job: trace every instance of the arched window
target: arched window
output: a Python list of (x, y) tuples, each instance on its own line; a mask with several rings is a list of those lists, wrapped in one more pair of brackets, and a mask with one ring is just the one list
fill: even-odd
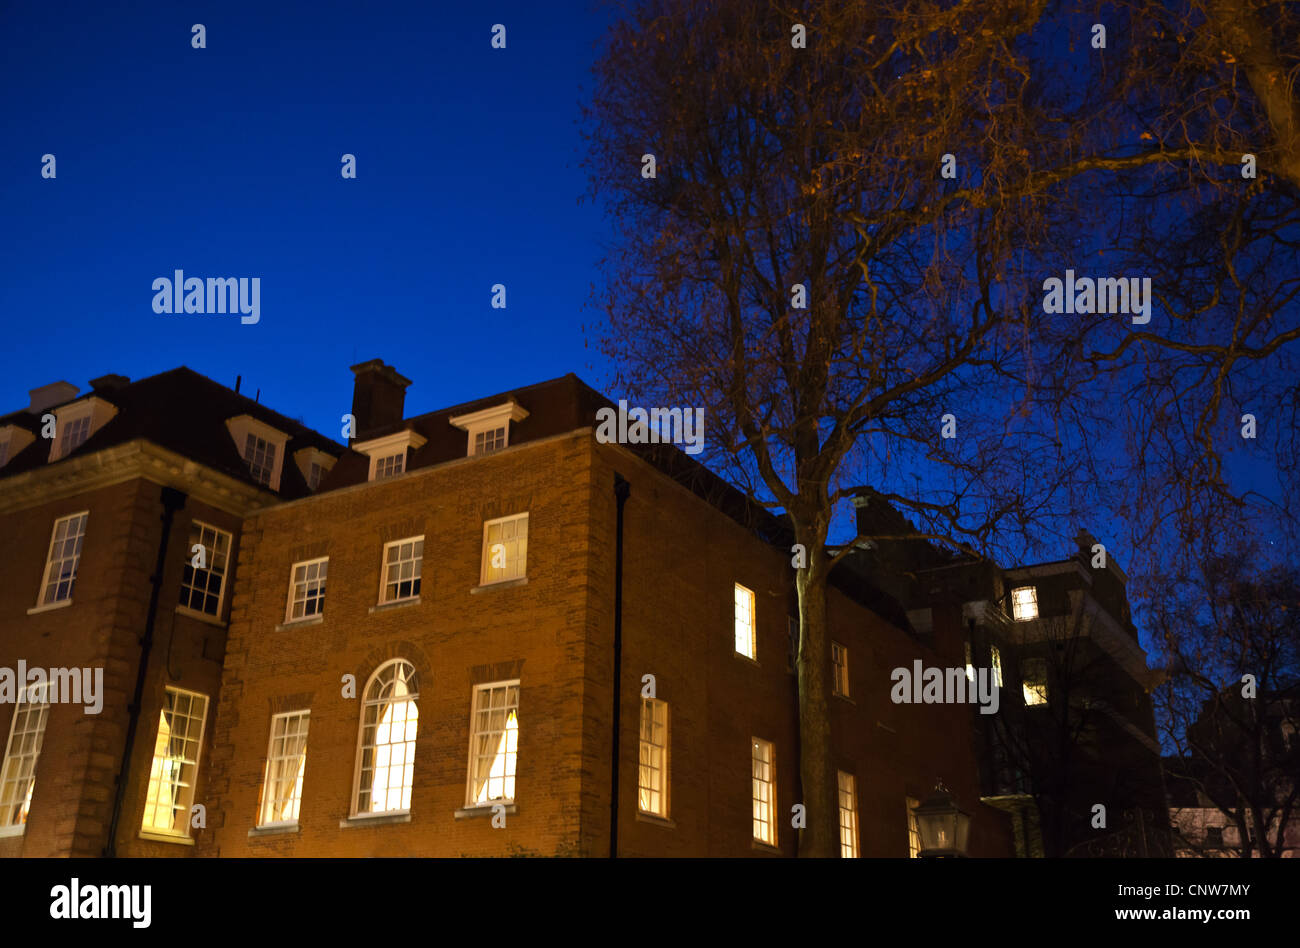
[(413, 781), (413, 766), (418, 717), (418, 685), (416, 671), (410, 663), (399, 658), (381, 665), (368, 682), (364, 694), (359, 742), (356, 793), (354, 800), (354, 815), (409, 810)]

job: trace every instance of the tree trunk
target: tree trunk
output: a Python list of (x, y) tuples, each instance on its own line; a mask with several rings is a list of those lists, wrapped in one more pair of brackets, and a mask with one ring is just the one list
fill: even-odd
[(839, 855), (838, 825), (838, 788), (833, 771), (827, 694), (828, 638), (826, 596), (829, 567), (824, 545), (825, 531), (818, 537), (816, 528), (799, 532), (797, 539), (806, 549), (807, 567), (797, 571), (800, 639), (797, 660), (800, 742), (800, 769), (806, 820), (806, 827), (799, 834), (798, 854), (802, 857), (835, 857)]

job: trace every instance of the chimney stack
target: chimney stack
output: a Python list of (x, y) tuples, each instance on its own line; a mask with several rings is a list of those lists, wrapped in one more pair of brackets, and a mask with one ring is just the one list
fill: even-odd
[(411, 382), (381, 360), (373, 359), (350, 367), (355, 374), (352, 413), (356, 421), (355, 440), (363, 440), (364, 435), (376, 429), (400, 422), (404, 416), (405, 391)]
[(29, 390), (30, 403), (28, 411), (33, 414), (38, 414), (50, 407), (62, 404), (71, 400), (78, 394), (80, 388), (65, 381), (59, 381)]

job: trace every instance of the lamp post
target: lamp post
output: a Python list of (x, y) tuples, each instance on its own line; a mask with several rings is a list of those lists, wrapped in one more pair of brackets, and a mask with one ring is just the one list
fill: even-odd
[(968, 840), (970, 816), (956, 805), (955, 800), (939, 779), (932, 794), (914, 809), (920, 838), (920, 849), (918, 855), (922, 858), (965, 857)]

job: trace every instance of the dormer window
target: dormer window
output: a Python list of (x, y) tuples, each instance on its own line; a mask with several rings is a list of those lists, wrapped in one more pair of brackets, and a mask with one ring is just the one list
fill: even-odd
[(245, 465), (254, 481), (274, 491), (279, 491), (285, 451), (289, 435), (247, 414), (226, 420), (227, 427)]
[(8, 425), (0, 426), (0, 467), (2, 467), (15, 457), (36, 439), (30, 431), (16, 425), (10, 424)]
[(405, 451), (397, 454), (376, 458), (374, 479), (378, 480), (399, 475), (404, 472)]
[(524, 420), (530, 414), (512, 399), (499, 405), (468, 414), (448, 418), (450, 424), (467, 432), (467, 457), (491, 453), (507, 447), (509, 443), (510, 423)]
[(83, 444), (117, 413), (117, 407), (95, 396), (91, 396), (53, 410), (55, 418), (55, 432), (51, 447), (49, 460), (53, 462), (65, 458)]
[(398, 476), (409, 470), (408, 452), (423, 447), (427, 439), (413, 430), (408, 429), (380, 438), (353, 444), (354, 449), (369, 456), (370, 460), (369, 480), (374, 481)]
[(294, 453), (294, 459), (306, 482), (309, 489), (315, 492), (319, 487), (321, 482), (334, 465), (336, 458), (315, 447), (301, 448)]
[(246, 440), (244, 452), (244, 458), (254, 479), (263, 484), (269, 486), (276, 459), (276, 444), (249, 432)]

